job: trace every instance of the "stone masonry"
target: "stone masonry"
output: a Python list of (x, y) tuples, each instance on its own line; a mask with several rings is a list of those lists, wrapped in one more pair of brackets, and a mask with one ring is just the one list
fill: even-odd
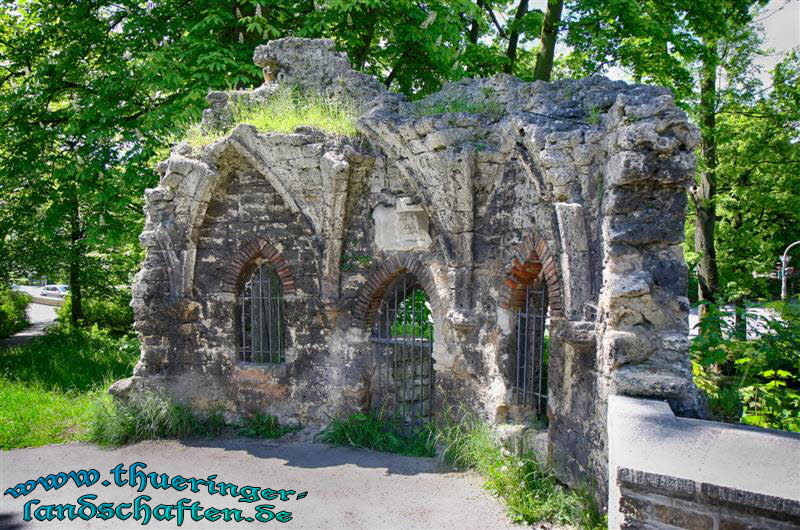
[[(336, 136), (303, 126), (290, 134), (263, 132), (241, 123), (222, 139), (199, 149), (180, 143), (159, 167), (160, 185), (146, 192), (146, 225), (140, 239), (148, 255), (134, 282), (133, 303), (143, 351), (132, 377), (111, 389), (122, 398), (147, 390), (164, 392), (200, 411), (222, 407), (230, 418), (258, 411), (277, 416), (281, 422), (315, 425), (366, 407), (371, 402), (370, 328), (387, 287), (400, 272), (412, 272), (426, 292), (433, 317), (434, 411), (438, 415), (449, 406), (462, 406), (495, 423), (526, 422), (526, 413), (512, 401), (508, 350), (519, 299), (531, 277), (546, 282), (549, 304), (549, 458), (566, 482), (606, 484), (606, 400), (612, 394), (665, 399), (678, 414), (695, 415), (700, 408), (689, 365), (687, 271), (682, 255), (687, 187), (692, 179), (698, 135), (666, 89), (593, 78), (576, 81), (526, 83), (508, 75), (458, 81), (417, 103), (386, 91), (377, 80), (354, 71), (329, 40), (281, 39), (257, 48), (254, 61), (265, 70), (265, 84), (256, 90), (211, 93), (204, 121), (208, 128), (231, 124), (230, 102), (257, 105), (282, 85), (352, 101), (361, 111), (356, 138)], [(285, 303), (286, 361), (278, 366), (249, 365), (238, 361), (234, 314), (239, 289), (257, 263), (272, 262), (282, 284)], [(475, 112), (434, 112), (454, 100)]]

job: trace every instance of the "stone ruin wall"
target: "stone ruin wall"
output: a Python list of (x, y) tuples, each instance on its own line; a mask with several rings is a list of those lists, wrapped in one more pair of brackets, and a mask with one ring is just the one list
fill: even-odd
[[(526, 83), (507, 75), (455, 82), (422, 101), (421, 106), (456, 100), (485, 105), (491, 112), (419, 115), (419, 106), (388, 92), (374, 79), (354, 71), (329, 40), (282, 39), (257, 48), (254, 61), (265, 69), (265, 86), (250, 92), (211, 93), (204, 121), (210, 126), (226, 123), (230, 100), (259, 102), (281, 84), (351, 98), (363, 110), (356, 139), (335, 137), (304, 126), (291, 134), (263, 133), (243, 124), (222, 140), (197, 150), (181, 143), (159, 167), (160, 186), (146, 192), (146, 226), (141, 238), (148, 255), (134, 283), (133, 302), (143, 352), (132, 377), (111, 389), (121, 397), (149, 389), (163, 391), (201, 411), (220, 405), (232, 417), (257, 410), (278, 416), (279, 421), (318, 425), (369, 405), (371, 388), (369, 328), (384, 289), (398, 271), (409, 270), (418, 277), (431, 303), (434, 323), (435, 411), (450, 405), (463, 406), (496, 423), (525, 421), (524, 412), (512, 404), (507, 351), (514, 324), (513, 301), (521, 288), (514, 270), (527, 261), (547, 279), (550, 309), (549, 457), (566, 482), (606, 484), (606, 397), (611, 394), (667, 399), (678, 413), (692, 415), (700, 410), (689, 364), (687, 273), (681, 249), (688, 186), (693, 174), (698, 134), (665, 89), (594, 78), (572, 81)], [(275, 263), (286, 296), (287, 362), (269, 369), (239, 364), (234, 329), (235, 294), (255, 262)]]

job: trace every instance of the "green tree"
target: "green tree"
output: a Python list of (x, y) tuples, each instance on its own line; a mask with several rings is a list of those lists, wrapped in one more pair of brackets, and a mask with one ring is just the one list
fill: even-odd
[(679, 104), (688, 110), (701, 130), (701, 157), (696, 185), (690, 189), (695, 220), (694, 245), (699, 300), (717, 302), (719, 279), (715, 240), (717, 219), (719, 148), (718, 116), (726, 102), (744, 99), (753, 87), (752, 69), (742, 68), (742, 64), (750, 65), (760, 43), (753, 32), (752, 24), (757, 7), (766, 3), (760, 0), (717, 0), (702, 3), (683, 0), (653, 2), (581, 0), (572, 5), (566, 42), (576, 48), (564, 62), (567, 71), (585, 75), (604, 71), (613, 66), (621, 67), (631, 73), (635, 80), (665, 85), (672, 89)]
[(137, 2), (101, 2), (56, 3), (34, 1), (18, 3), (0, 16), (0, 187), (0, 217), (10, 268), (49, 274), (67, 274), (72, 292), (72, 321), (81, 320), (83, 287), (98, 289), (129, 281), (128, 274), (138, 260), (136, 234), (141, 228), (141, 199), (144, 188), (156, 183), (150, 160), (167, 135), (201, 108), (207, 89), (255, 82), (259, 74), (249, 59), (252, 50), (231, 30), (230, 20), (236, 20), (229, 3), (211, 3), (188, 10), (179, 2), (163, 2), (145, 6)]

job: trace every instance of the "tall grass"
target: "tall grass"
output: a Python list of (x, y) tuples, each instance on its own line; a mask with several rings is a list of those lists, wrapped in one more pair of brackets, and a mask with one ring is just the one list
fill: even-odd
[(600, 512), (589, 491), (577, 492), (569, 489), (559, 483), (552, 472), (540, 463), (530, 454), (516, 455), (505, 449), (498, 441), (490, 425), (469, 414), (460, 413), (457, 418), (451, 413), (446, 416), (444, 423), (437, 431), (436, 441), (446, 447), (441, 457), (458, 469), (474, 469), (485, 479), (485, 488), (504, 502), (509, 515), (514, 522), (530, 524), (545, 522), (556, 524), (570, 524), (589, 529), (605, 528), (605, 517)]
[(430, 457), (435, 456), (435, 447), (433, 427), (428, 425), (416, 429), (408, 433), (403, 433), (396, 421), (386, 415), (383, 410), (366, 412), (359, 412), (342, 419), (335, 419), (318, 435), (318, 439), (323, 442), (338, 446), (350, 446), (400, 454), (411, 456)]
[(82, 438), (90, 415), (90, 409), (93, 403), (104, 390), (101, 386), (92, 391), (82, 392), (73, 390), (67, 391), (49, 388), (36, 383), (30, 384), (16, 382), (0, 377), (0, 449), (8, 449), (26, 447), (34, 447), (48, 444), (69, 442)]
[(195, 148), (215, 142), (230, 133), (234, 126), (242, 123), (252, 125), (262, 132), (292, 133), (299, 126), (311, 126), (332, 134), (346, 136), (355, 136), (357, 132), (355, 125), (359, 113), (352, 102), (320, 95), (303, 94), (296, 90), (288, 88), (281, 88), (264, 101), (250, 102), (231, 102), (229, 107), (233, 115), (233, 126), (218, 130), (206, 130), (198, 123), (187, 126), (183, 139)]
[(289, 433), (298, 431), (301, 427), (294, 425), (281, 425), (276, 417), (268, 414), (258, 413), (245, 417), (242, 424), (239, 428), (239, 434), (253, 438), (259, 438), (272, 439), (279, 438)]
[(92, 403), (101, 396), (113, 380), (129, 375), (138, 356), (138, 341), (130, 336), (116, 337), (95, 327), (87, 329), (76, 328), (65, 325), (57, 325), (50, 328), (47, 333), (27, 344), (5, 348), (0, 353), (0, 448), (28, 447), (81, 439), (85, 436)]
[(106, 394), (92, 404), (88, 423), (89, 427), (87, 439), (100, 445), (113, 447), (150, 439), (194, 437), (210, 437), (220, 434), (226, 425), (220, 410), (214, 411), (206, 417), (201, 417), (194, 414), (185, 406), (156, 393), (146, 393), (126, 403), (116, 401)]
[(33, 387), (59, 391), (90, 391), (104, 381), (113, 380), (129, 375), (139, 354), (139, 344), (137, 339), (130, 335), (115, 337), (110, 333), (95, 326), (91, 328), (78, 328), (67, 325), (58, 325), (50, 328), (46, 334), (33, 340), (29, 344), (5, 348), (0, 356), (0, 378), (13, 382), (29, 384)]

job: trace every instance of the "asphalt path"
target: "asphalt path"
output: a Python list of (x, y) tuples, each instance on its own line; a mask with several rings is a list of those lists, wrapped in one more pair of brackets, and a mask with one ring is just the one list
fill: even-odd
[(4, 339), (0, 339), (0, 347), (23, 344), (28, 342), (37, 336), (43, 335), (47, 327), (55, 323), (57, 307), (42, 304), (30, 303), (27, 308), (28, 319), (31, 325), (27, 328), (11, 336)]
[[(172, 520), (156, 520), (153, 514), (146, 528), (177, 528), (178, 510), (185, 515), (181, 528), (274, 527), (293, 529), (390, 529), (425, 528), (454, 530), (519, 528), (509, 522), (500, 503), (481, 488), (481, 480), (473, 474), (446, 470), (436, 459), (410, 457), (301, 441), (279, 442), (233, 438), (225, 440), (171, 441), (145, 442), (109, 451), (87, 444), (56, 445), (0, 452), (0, 487), (3, 491), (30, 480), (61, 472), (96, 469), (100, 474), (93, 486), (76, 486), (69, 478), (63, 487), (46, 490), (41, 484), (18, 498), (6, 493), (0, 497), (0, 528), (95, 529), (141, 528), (147, 508), (139, 508), (140, 519), (119, 519), (131, 513), (136, 498), (145, 494), (150, 500), (139, 499), (155, 513), (159, 505), (177, 505), (183, 497), (187, 506), (199, 501), (197, 514), (209, 515), (208, 507), (240, 509), (242, 518), (269, 518), (268, 510), (277, 516), (268, 522), (250, 521), (234, 522), (238, 515), (229, 511), (230, 521), (192, 520), (192, 509), (160, 508), (161, 513), (172, 515)], [(50, 505), (81, 505), (77, 499), (85, 495), (97, 495), (95, 499), (84, 498), (84, 502), (93, 504), (114, 503), (112, 519), (36, 521), (36, 513), (43, 517), (59, 512)], [(169, 489), (155, 489), (149, 481), (142, 491), (125, 481), (154, 471)], [(219, 494), (221, 482), (238, 486), (238, 496), (231, 496), (233, 489), (225, 488), (226, 495)], [(278, 522), (279, 512), (290, 512), (290, 521)], [(138, 462), (146, 465), (139, 473), (129, 467)], [(91, 515), (92, 507), (84, 503), (83, 515)], [(32, 522), (24, 522), (26, 502)], [(243, 498), (259, 498), (254, 502), (239, 502)], [(206, 481), (180, 482), (192, 478)], [(241, 490), (245, 485), (261, 488)], [(116, 476), (111, 472), (120, 464)]]

